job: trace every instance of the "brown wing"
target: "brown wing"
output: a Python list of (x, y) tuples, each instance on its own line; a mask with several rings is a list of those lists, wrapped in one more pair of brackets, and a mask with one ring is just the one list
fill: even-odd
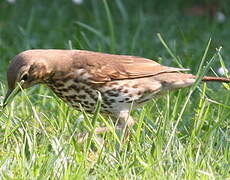
[(78, 51), (74, 59), (78, 59), (76, 62), (80, 61), (82, 66), (84, 63), (84, 68), (86, 68), (88, 72), (93, 75), (92, 81), (96, 83), (101, 83), (110, 81), (115, 80), (130, 79), (146, 77), (153, 76), (162, 73), (177, 72), (182, 71), (186, 71), (189, 69), (175, 68), (171, 67), (163, 66), (157, 63), (152, 60), (139, 57), (120, 55), (115, 55), (85, 51)]

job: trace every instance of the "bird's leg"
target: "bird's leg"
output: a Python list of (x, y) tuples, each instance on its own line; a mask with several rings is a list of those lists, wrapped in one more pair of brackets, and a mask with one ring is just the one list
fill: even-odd
[[(88, 138), (89, 134), (88, 132), (85, 132), (77, 134), (77, 141), (78, 143), (82, 143)], [(105, 127), (99, 127), (94, 130), (96, 131), (94, 131), (96, 136), (105, 132), (109, 131), (109, 128)], [(100, 136), (96, 137), (100, 140), (98, 141), (103, 141), (98, 137)]]
[[(118, 118), (116, 119), (117, 123), (116, 127), (115, 128), (118, 132), (120, 136), (123, 140), (122, 139), (123, 144), (128, 138), (130, 133), (130, 129), (134, 124), (135, 123), (133, 119), (130, 115), (129, 110), (125, 111), (121, 111), (117, 116)], [(83, 133), (79, 133), (77, 136), (77, 139), (78, 143), (82, 143), (83, 142), (88, 138), (89, 134), (90, 133), (84, 132)], [(99, 127), (95, 129), (95, 134), (96, 136), (103, 133), (108, 132), (110, 129), (107, 127)]]
[(129, 110), (125, 111), (121, 111), (119, 114), (118, 119), (118, 123), (116, 127), (116, 130), (117, 128), (120, 132), (121, 137), (120, 135), (121, 139), (122, 137), (122, 143), (125, 143), (127, 141), (130, 134), (130, 129), (134, 124), (135, 123), (133, 118), (130, 115), (130, 114)]

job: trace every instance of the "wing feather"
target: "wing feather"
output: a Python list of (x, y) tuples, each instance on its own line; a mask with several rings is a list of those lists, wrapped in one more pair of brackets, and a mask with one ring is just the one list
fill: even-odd
[(98, 83), (102, 83), (114, 80), (130, 79), (147, 77), (152, 76), (163, 73), (177, 72), (182, 71), (187, 71), (190, 69), (177, 68), (164, 66), (152, 60), (140, 57), (121, 55), (116, 55), (100, 53), (88, 51), (80, 51), (78, 50), (74, 57), (75, 61), (79, 65), (84, 66), (87, 70), (92, 76), (91, 78), (92, 82)]

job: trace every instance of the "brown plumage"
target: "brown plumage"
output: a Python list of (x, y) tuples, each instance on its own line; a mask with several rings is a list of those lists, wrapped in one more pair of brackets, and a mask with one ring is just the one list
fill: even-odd
[[(119, 125), (122, 129), (127, 125), (131, 127), (134, 123), (133, 119), (129, 116), (129, 112), (131, 104), (135, 107), (144, 103), (152, 98), (162, 94), (167, 91), (190, 86), (195, 82), (195, 75), (180, 73), (189, 69), (174, 68), (161, 65), (149, 59), (139, 57), (120, 55), (114, 55), (94, 52), (81, 50), (27, 50), (15, 56), (8, 69), (7, 75), (8, 85), (8, 90), (4, 103), (15, 87), (17, 82), (23, 81), (22, 88), (28, 88), (35, 84), (41, 83), (45, 84), (49, 87), (62, 99), (72, 106), (78, 109), (80, 104), (91, 114), (94, 110), (98, 95), (98, 90), (102, 96), (102, 105), (101, 112), (108, 114), (119, 120)], [(230, 78), (210, 77), (204, 77), (202, 81), (209, 81), (230, 82)]]

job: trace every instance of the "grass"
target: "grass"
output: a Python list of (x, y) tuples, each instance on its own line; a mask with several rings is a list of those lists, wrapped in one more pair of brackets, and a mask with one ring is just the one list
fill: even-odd
[[(111, 120), (98, 114), (90, 115), (70, 108), (59, 99), (48, 89), (44, 85), (33, 87), (20, 93), (15, 98), (2, 114), (0, 118), (0, 179), (148, 179), (230, 179), (230, 100), (229, 85), (223, 85), (216, 83), (203, 84), (197, 83), (193, 87), (170, 93), (158, 99), (154, 99), (142, 108), (132, 111), (132, 116), (136, 118), (136, 123), (131, 132), (131, 138), (126, 144), (120, 145)], [(10, 59), (19, 52), (31, 48), (42, 48), (83, 49), (121, 54), (129, 54), (147, 57), (155, 60), (165, 65), (190, 68), (194, 74), (201, 76), (205, 74), (213, 75), (220, 66), (230, 67), (229, 59), (228, 32), (230, 25), (228, 21), (221, 25), (207, 16), (196, 17), (185, 15), (183, 9), (192, 3), (180, 1), (148, 1), (144, 2), (129, 0), (125, 1), (119, 0), (110, 1), (102, 0), (87, 1), (80, 5), (75, 5), (70, 1), (49, 1), (45, 2), (20, 0), (14, 4), (10, 4), (5, 1), (0, 1), (0, 51), (1, 57), (0, 64), (0, 97), (2, 101), (6, 91), (6, 69)], [(102, 147), (97, 143), (93, 131), (100, 124), (104, 124), (112, 130), (102, 135), (106, 144)], [(91, 131), (90, 137), (83, 145), (76, 142), (75, 134), (83, 131)], [(221, 7), (225, 8), (226, 15), (228, 13), (227, 6), (222, 2)], [(221, 51), (216, 51), (220, 46), (224, 46)], [(99, 111), (100, 100), (97, 107)]]

